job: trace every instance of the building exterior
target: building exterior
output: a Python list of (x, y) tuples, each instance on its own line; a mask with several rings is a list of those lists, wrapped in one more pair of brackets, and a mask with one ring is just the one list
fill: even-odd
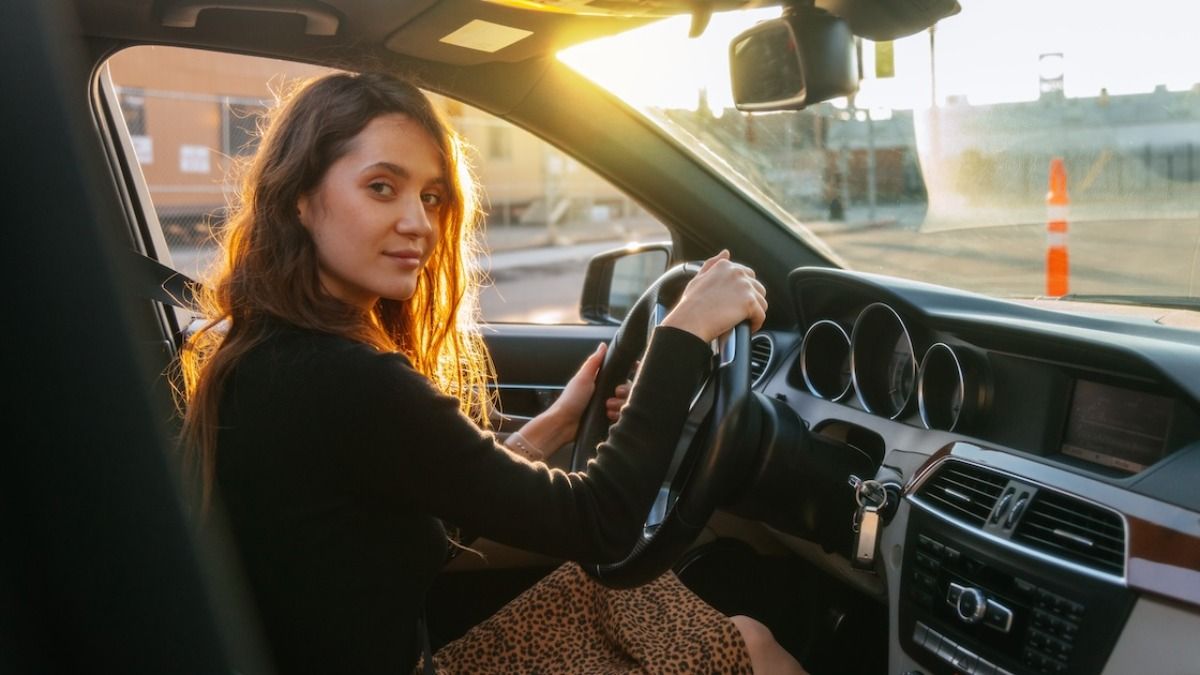
[[(280, 94), (304, 80), (330, 71), (301, 64), (179, 48), (138, 47), (115, 55), (109, 62), (110, 74), (160, 220), (173, 243), (201, 244), (208, 240), (236, 188), (234, 179), (237, 162), (251, 154), (256, 146), (258, 120)], [(536, 138), (503, 120), (448, 99), (431, 96), (472, 148), (474, 169), (483, 186), (490, 225), (533, 224), (584, 218), (593, 220), (625, 216), (635, 208), (615, 188)]]

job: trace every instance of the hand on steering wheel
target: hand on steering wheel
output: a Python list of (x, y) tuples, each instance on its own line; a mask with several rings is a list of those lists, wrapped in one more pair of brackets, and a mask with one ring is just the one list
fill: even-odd
[(624, 561), (584, 567), (601, 582), (612, 587), (631, 587), (650, 581), (665, 572), (702, 529), (716, 507), (738, 480), (749, 458), (738, 450), (757, 448), (757, 407), (744, 405), (749, 393), (749, 334), (763, 323), (766, 307), (762, 286), (748, 269), (730, 262), (725, 251), (700, 265), (684, 264), (671, 269), (656, 281), (634, 305), (613, 338), (596, 383), (596, 392), (583, 416), (573, 450), (572, 470), (583, 470), (608, 431), (606, 397), (599, 393), (611, 391), (625, 379), (632, 365), (643, 353), (655, 326), (666, 325), (686, 330), (710, 342), (727, 332), (714, 370), (695, 400), (659, 494), (644, 525), (642, 536)]

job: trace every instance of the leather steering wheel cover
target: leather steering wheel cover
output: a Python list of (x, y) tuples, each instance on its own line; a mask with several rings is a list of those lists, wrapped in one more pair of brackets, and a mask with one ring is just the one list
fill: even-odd
[(607, 437), (609, 425), (605, 406), (607, 398), (601, 393), (612, 391), (623, 382), (634, 363), (644, 352), (649, 339), (650, 312), (661, 297), (679, 294), (700, 269), (694, 263), (684, 263), (665, 271), (636, 301), (613, 336), (597, 377), (595, 392), (584, 411), (572, 450), (571, 471), (583, 472), (597, 445)]
[[(701, 448), (694, 445), (688, 451), (699, 454), (685, 462), (674, 479), (673, 490), (677, 495), (659, 526), (648, 536), (643, 534), (626, 557), (620, 562), (582, 566), (586, 571), (607, 587), (630, 588), (649, 582), (667, 571), (700, 532), (721, 500), (727, 495), (750, 458), (744, 449), (758, 447), (757, 438), (747, 438), (742, 430), (758, 428), (755, 406), (749, 404), (749, 327), (744, 321), (734, 329), (734, 355), (729, 363), (714, 370), (712, 386), (716, 386), (716, 396), (708, 421), (708, 439)], [(661, 297), (681, 291), (698, 270), (698, 265), (679, 265), (666, 272), (639, 298), (616, 333), (597, 379), (596, 393), (585, 412), (572, 456), (572, 470), (582, 470), (592, 449), (608, 434), (603, 392), (609, 391), (623, 379), (635, 360), (643, 353), (648, 340), (650, 312)]]

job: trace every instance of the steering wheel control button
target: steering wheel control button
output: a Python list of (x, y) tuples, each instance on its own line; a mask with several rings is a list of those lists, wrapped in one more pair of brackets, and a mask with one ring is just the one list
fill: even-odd
[(971, 624), (977, 623), (983, 619), (986, 613), (986, 599), (982, 592), (975, 588), (964, 588), (957, 601), (956, 607), (959, 618), (965, 622)]
[(1012, 611), (1003, 605), (989, 598), (986, 602), (986, 612), (984, 618), (985, 624), (1003, 633), (1008, 633), (1011, 629), (1013, 619), (1013, 615)]

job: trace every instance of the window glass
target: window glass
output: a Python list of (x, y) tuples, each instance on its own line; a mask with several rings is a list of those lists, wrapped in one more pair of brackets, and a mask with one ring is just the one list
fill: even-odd
[(265, 106), (256, 101), (244, 102), (225, 101), (222, 107), (222, 130), (223, 152), (227, 155), (252, 155), (257, 148), (258, 135), (257, 130), (257, 124), (266, 110)]
[[(578, 308), (587, 260), (596, 253), (637, 241), (669, 240), (669, 232), (617, 189), (536, 137), (493, 116), (450, 99), (430, 95), (471, 147), (471, 159), (483, 189), (486, 213), (483, 266), (491, 278), (481, 300), (484, 320), (495, 322), (580, 323)], [(199, 276), (217, 253), (213, 233), (221, 227), (227, 203), (237, 190), (232, 172), (236, 160), (255, 151), (259, 119), (277, 95), (297, 82), (329, 71), (308, 65), (250, 57), (164, 47), (139, 47), (120, 52), (108, 64), (132, 141), (176, 267), (193, 278)]]

